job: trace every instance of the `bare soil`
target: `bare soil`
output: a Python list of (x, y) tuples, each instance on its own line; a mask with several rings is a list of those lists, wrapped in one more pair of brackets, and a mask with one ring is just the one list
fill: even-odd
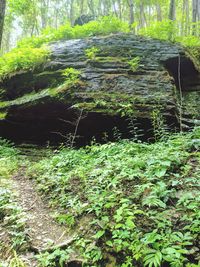
[[(25, 174), (25, 169), (21, 168), (17, 174), (13, 178), (13, 184), (14, 188), (17, 193), (17, 201), (22, 208), (26, 215), (26, 225), (28, 230), (28, 234), (30, 241), (30, 251), (37, 253), (45, 251), (50, 251), (56, 248), (61, 248), (70, 244), (73, 240), (73, 236), (69, 234), (67, 227), (62, 226), (57, 223), (52, 217), (52, 211), (38, 193), (34, 181), (30, 180)], [(34, 253), (30, 253), (26, 255), (25, 254), (24, 258), (27, 264), (32, 267), (37, 266), (32, 259)]]

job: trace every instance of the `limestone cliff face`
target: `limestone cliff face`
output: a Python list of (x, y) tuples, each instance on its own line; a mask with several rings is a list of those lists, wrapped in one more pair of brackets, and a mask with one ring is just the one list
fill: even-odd
[[(144, 135), (150, 135), (149, 131), (157, 119), (162, 119), (170, 128), (179, 127), (181, 113), (182, 124), (185, 128), (199, 123), (200, 91), (200, 74), (185, 50), (180, 46), (165, 42), (140, 37), (128, 34), (118, 34), (104, 37), (97, 37), (85, 39), (56, 42), (50, 45), (52, 52), (51, 59), (38, 69), (31, 71), (23, 71), (13, 74), (1, 84), (2, 92), (0, 106), (1, 117), (0, 124), (0, 135), (7, 138), (34, 141), (60, 140), (61, 137), (74, 132), (74, 126), (80, 117), (80, 121), (77, 136), (83, 139), (89, 140), (94, 136), (100, 139), (106, 133), (111, 137), (114, 127), (117, 127), (124, 137), (129, 137), (128, 129), (130, 125), (130, 121), (138, 123), (138, 127), (144, 130)], [(65, 68), (73, 68), (80, 71), (79, 79), (75, 83), (67, 84), (62, 74)], [(99, 48), (91, 60), (86, 55), (85, 51), (92, 47)], [(130, 60), (139, 57), (139, 62), (137, 68), (131, 68)], [(183, 96), (182, 101), (179, 100), (180, 90)]]

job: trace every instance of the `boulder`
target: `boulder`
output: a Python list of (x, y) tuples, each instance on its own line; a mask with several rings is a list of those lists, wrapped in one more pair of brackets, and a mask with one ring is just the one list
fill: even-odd
[(74, 26), (79, 25), (83, 25), (93, 20), (94, 20), (94, 16), (90, 15), (83, 15), (85, 14), (82, 15), (75, 20), (74, 25)]
[[(101, 37), (96, 37), (85, 39), (61, 41), (50, 44), (51, 58), (37, 69), (26, 71), (20, 71), (11, 75), (1, 83), (0, 122), (0, 136), (19, 142), (61, 142), (65, 141), (71, 143), (71, 139), (79, 145), (87, 144), (94, 137), (99, 141), (106, 139), (125, 138), (134, 138), (138, 136), (146, 140), (153, 137), (155, 131), (160, 131), (167, 127), (173, 130), (192, 127), (200, 123), (200, 74), (194, 61), (186, 49), (177, 44), (122, 33)], [(77, 81), (69, 81), (63, 75), (63, 71), (69, 68), (79, 70)]]

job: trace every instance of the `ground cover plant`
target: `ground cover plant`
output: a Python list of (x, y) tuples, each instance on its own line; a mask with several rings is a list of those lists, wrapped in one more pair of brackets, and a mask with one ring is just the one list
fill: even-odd
[[(175, 267), (184, 266), (191, 267), (199, 266), (199, 243), (198, 236), (200, 225), (199, 200), (200, 152), (200, 128), (196, 128), (192, 133), (175, 135), (151, 144), (122, 140), (116, 143), (109, 143), (101, 145), (95, 143), (90, 146), (79, 149), (71, 149), (63, 148), (53, 156), (31, 166), (28, 172), (30, 176), (38, 181), (38, 190), (45, 195), (51, 206), (57, 209), (55, 216), (58, 222), (75, 231), (76, 235), (75, 241), (68, 249), (78, 251), (84, 262), (83, 266), (118, 266), (122, 267), (133, 266), (170, 266)], [(56, 258), (41, 253), (40, 258), (44, 266), (49, 266), (43, 262)], [(67, 255), (61, 250), (60, 255)]]
[(17, 149), (14, 148), (12, 144), (4, 140), (0, 139), (0, 240), (1, 238), (0, 247), (0, 267), (9, 266), (18, 266), (23, 267), (22, 262), (18, 256), (17, 253), (26, 248), (27, 244), (27, 236), (25, 230), (25, 219), (24, 214), (22, 210), (16, 200), (16, 196), (13, 192), (13, 186), (10, 177), (17, 171), (19, 166), (18, 153)]

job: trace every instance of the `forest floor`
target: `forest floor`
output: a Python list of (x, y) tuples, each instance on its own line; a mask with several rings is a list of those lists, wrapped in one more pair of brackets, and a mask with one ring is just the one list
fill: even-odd
[(200, 127), (187, 134), (175, 134), (153, 143), (143, 143), (130, 140), (121, 140), (115, 143), (97, 144), (78, 149), (72, 149), (66, 147), (50, 151), (46, 148), (43, 154), (40, 148), (27, 150), (15, 148), (4, 140), (0, 146), (0, 267), (81, 267), (134, 267), (149, 266), (159, 267), (163, 266), (196, 267), (200, 265), (200, 245), (199, 241), (200, 217), (199, 209), (200, 197), (199, 191), (200, 163)]
[[(67, 234), (66, 227), (60, 225), (55, 221), (51, 215), (53, 212), (37, 192), (35, 183), (26, 176), (26, 172), (25, 168), (21, 168), (16, 175), (12, 177), (14, 187), (17, 197), (17, 201), (25, 213), (26, 223), (26, 228), (28, 229), (28, 233), (30, 245), (30, 250), (37, 253), (48, 251), (52, 251), (58, 248), (63, 247), (69, 245), (73, 241), (73, 237)], [(34, 258), (34, 254), (29, 253), (23, 259), (28, 265), (33, 267), (38, 265)]]

